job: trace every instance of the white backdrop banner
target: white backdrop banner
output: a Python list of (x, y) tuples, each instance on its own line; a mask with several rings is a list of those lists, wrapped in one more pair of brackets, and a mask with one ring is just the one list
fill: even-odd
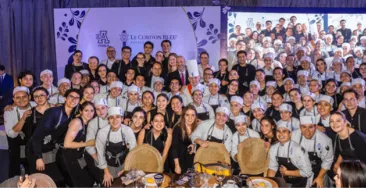
[(63, 9), (54, 9), (54, 19), (57, 60), (57, 70), (59, 79), (63, 77), (65, 65), (72, 62), (72, 53), (77, 49), (83, 51), (83, 62), (87, 62), (88, 57), (93, 56), (97, 56), (101, 60), (106, 59), (106, 46), (115, 46), (117, 59), (121, 59), (121, 48), (129, 45), (132, 49), (132, 58), (139, 52), (143, 52), (143, 45), (146, 41), (150, 41), (154, 43), (153, 57), (157, 51), (161, 50), (160, 44), (162, 40), (167, 39), (172, 41), (172, 52), (182, 55), (188, 60), (198, 58), (199, 53), (206, 51), (210, 54), (210, 63), (217, 68), (217, 63), (220, 58), (220, 7), (143, 7), (141, 8), (93, 8)]

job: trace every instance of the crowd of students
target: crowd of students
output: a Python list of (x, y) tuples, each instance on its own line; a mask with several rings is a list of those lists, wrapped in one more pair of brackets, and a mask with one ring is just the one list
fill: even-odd
[[(234, 60), (221, 59), (216, 69), (210, 62), (208, 52), (202, 52), (199, 60), (188, 60), (172, 52), (173, 45), (168, 39), (161, 42), (162, 50), (153, 55), (154, 44), (148, 41), (144, 45), (144, 52), (139, 52), (135, 57), (131, 57), (132, 49), (127, 46), (122, 47), (120, 60), (116, 59), (116, 49), (110, 46), (106, 50), (107, 59), (100, 61), (96, 56), (88, 57), (88, 63), (83, 63), (83, 52), (77, 49), (73, 55), (73, 63), (66, 66), (64, 76), (53, 87), (54, 79), (52, 70), (41, 71), (39, 78), (42, 85), (36, 86), (37, 77), (30, 71), (20, 72), (18, 79), (19, 86), (4, 92), (1, 103), (4, 107), (5, 130), (8, 138), (10, 159), (9, 170), (10, 177), (20, 174), (19, 164), (24, 164), (28, 173), (42, 172), (50, 176), (59, 187), (66, 186), (75, 187), (110, 186), (123, 170), (124, 160), (130, 150), (138, 145), (146, 143), (154, 147), (161, 153), (165, 172), (183, 173), (193, 166), (193, 158), (197, 149), (208, 147), (212, 143), (222, 143), (230, 155), (235, 174), (239, 172), (237, 152), (241, 142), (249, 138), (262, 138), (265, 142), (265, 147), (269, 149), (270, 159), (267, 176), (284, 178), (293, 187), (364, 187), (366, 182), (365, 164), (366, 154), (362, 149), (366, 142), (366, 106), (365, 89), (366, 67), (363, 56), (366, 36), (349, 36), (344, 19), (340, 22), (342, 27), (338, 32), (318, 35), (299, 34), (302, 25), (292, 18), (286, 30), (282, 18), (272, 33), (271, 25), (260, 33), (261, 40), (255, 38), (255, 32), (240, 34), (240, 25), (230, 37), (237, 40), (235, 49), (229, 52), (235, 55)], [(295, 27), (298, 34), (294, 37), (286, 35)], [(354, 48), (348, 43), (360, 39)], [(329, 38), (337, 38), (336, 43), (328, 42)], [(286, 33), (284, 37), (278, 37), (277, 32)], [(346, 43), (337, 39), (343, 37)], [(277, 38), (273, 40), (273, 32)]]

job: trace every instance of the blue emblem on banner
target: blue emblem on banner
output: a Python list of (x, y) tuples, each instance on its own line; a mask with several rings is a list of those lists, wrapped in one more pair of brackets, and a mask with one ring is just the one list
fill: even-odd
[(129, 36), (126, 31), (127, 30), (123, 30), (121, 34), (120, 35), (120, 39), (122, 43), (123, 48), (125, 46), (126, 46), (128, 40), (128, 36)]

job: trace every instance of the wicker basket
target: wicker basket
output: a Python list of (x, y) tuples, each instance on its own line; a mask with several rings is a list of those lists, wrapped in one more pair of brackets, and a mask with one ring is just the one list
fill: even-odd
[(220, 162), (225, 163), (230, 165), (231, 164), (230, 155), (223, 144), (214, 142), (210, 142), (208, 147), (206, 148), (200, 147), (197, 151), (194, 158), (194, 163), (198, 162), (202, 164), (208, 164)]
[(145, 172), (158, 173), (162, 173), (163, 171), (163, 166), (161, 154), (155, 148), (148, 144), (143, 144), (137, 146), (132, 150), (129, 152), (125, 160), (124, 165), (124, 171), (128, 171), (133, 168), (144, 171)]
[(37, 179), (36, 180), (35, 188), (57, 188), (56, 184), (55, 183), (52, 179), (52, 178), (45, 174), (41, 173), (36, 173), (29, 176), (33, 179)]
[(263, 140), (258, 138), (250, 138), (243, 141), (239, 150), (238, 148), (238, 156), (237, 154), (238, 162), (242, 174), (257, 175), (263, 173), (267, 174), (266, 173), (268, 168), (270, 156), (269, 158), (269, 150), (265, 148)]

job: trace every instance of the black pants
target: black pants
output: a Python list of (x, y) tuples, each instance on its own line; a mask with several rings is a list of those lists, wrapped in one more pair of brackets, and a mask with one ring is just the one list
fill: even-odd
[(101, 186), (104, 178), (104, 174), (103, 170), (100, 169), (95, 165), (93, 157), (88, 153), (86, 151), (84, 154), (84, 159), (85, 159), (87, 164), (87, 168), (90, 174), (93, 178), (96, 183)]
[(9, 178), (9, 154), (8, 150), (2, 150), (1, 148), (0, 153), (0, 165), (1, 169), (0, 174), (0, 183), (1, 183)]

